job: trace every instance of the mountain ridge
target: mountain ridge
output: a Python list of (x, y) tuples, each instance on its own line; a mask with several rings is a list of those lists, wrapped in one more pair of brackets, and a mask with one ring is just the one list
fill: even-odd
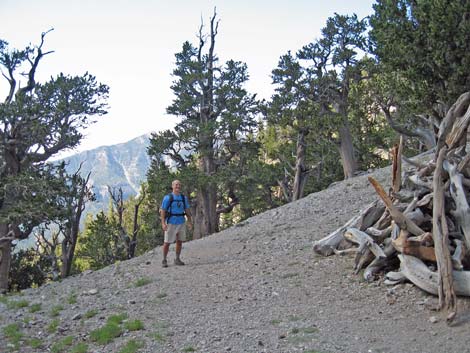
[(146, 178), (146, 174), (150, 166), (150, 158), (147, 153), (147, 149), (150, 143), (150, 138), (151, 134), (149, 133), (134, 138), (126, 142), (113, 145), (102, 146), (75, 154), (58, 160), (58, 162), (65, 161), (67, 173), (75, 173), (80, 167), (80, 174), (84, 177), (90, 172), (90, 184), (96, 196), (96, 201), (88, 204), (86, 213), (95, 213), (101, 210), (106, 210), (109, 205), (109, 200), (108, 185), (113, 188), (122, 188), (124, 200), (139, 193), (141, 184)]

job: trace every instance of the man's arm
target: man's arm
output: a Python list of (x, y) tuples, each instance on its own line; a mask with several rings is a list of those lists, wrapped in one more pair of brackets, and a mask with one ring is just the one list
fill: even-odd
[(191, 212), (189, 208), (188, 207), (185, 211), (185, 213), (187, 220), (188, 228), (191, 229), (192, 229), (193, 225), (192, 221), (192, 217)]
[(160, 215), (162, 227), (162, 228), (165, 232), (167, 230), (166, 217), (166, 213), (165, 209), (161, 208), (160, 211)]
[(166, 195), (163, 199), (162, 204), (160, 208), (160, 216), (162, 227), (163, 230), (166, 231), (168, 226), (167, 227), (166, 218), (166, 214), (167, 214), (166, 210), (168, 206), (168, 202), (167, 197)]

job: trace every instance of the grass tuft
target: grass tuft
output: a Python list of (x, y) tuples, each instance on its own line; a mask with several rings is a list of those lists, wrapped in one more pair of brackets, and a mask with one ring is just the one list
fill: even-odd
[(107, 324), (100, 328), (95, 330), (90, 333), (90, 339), (98, 344), (102, 345), (106, 345), (114, 340), (114, 338), (119, 337), (122, 333), (122, 328), (117, 324), (112, 322), (108, 322)]
[(119, 314), (113, 315), (108, 318), (107, 323), (113, 323), (118, 325), (122, 323), (126, 318), (127, 320), (127, 313), (123, 313)]
[(89, 310), (84, 314), (84, 318), (89, 319), (87, 318), (91, 318), (97, 315), (98, 314), (98, 310), (96, 309), (91, 309), (93, 310)]
[(83, 343), (79, 343), (73, 347), (70, 351), (70, 353), (87, 353), (88, 351), (88, 346), (87, 344), (82, 342)]
[(20, 342), (23, 338), (23, 333), (21, 332), (18, 324), (14, 323), (15, 324), (10, 324), (6, 326), (3, 328), (3, 332), (5, 336), (14, 347), (14, 350), (18, 350)]
[(53, 345), (51, 349), (51, 352), (54, 353), (59, 353), (63, 352), (69, 347), (73, 344), (73, 336), (69, 336), (65, 337), (58, 342)]
[(149, 278), (142, 277), (144, 278), (140, 278), (134, 283), (134, 287), (141, 287), (146, 285), (152, 282)]
[(77, 295), (73, 293), (72, 294), (71, 293), (67, 299), (68, 304), (76, 304), (77, 302)]
[(50, 311), (50, 315), (51, 317), (55, 317), (59, 316), (60, 312), (65, 308), (61, 305), (57, 305), (53, 307), (52, 307)]
[(134, 321), (129, 321), (124, 323), (124, 328), (128, 330), (129, 331), (134, 331), (143, 330), (144, 328), (144, 324), (139, 320), (132, 320)]
[(119, 353), (134, 353), (144, 346), (144, 345), (143, 341), (137, 340), (129, 340), (119, 351)]
[(36, 349), (41, 348), (43, 346), (43, 342), (40, 339), (36, 338), (33, 338), (29, 339), (28, 343), (31, 348)]
[(15, 309), (24, 308), (29, 306), (29, 302), (28, 301), (23, 299), (24, 300), (10, 301), (6, 303), (8, 309)]
[(50, 333), (54, 333), (56, 332), (60, 322), (59, 319), (53, 319), (49, 324), (47, 328), (47, 332)]
[(36, 304), (32, 304), (29, 308), (29, 312), (31, 313), (34, 313), (40, 311), (41, 309), (41, 304), (39, 303), (34, 303)]

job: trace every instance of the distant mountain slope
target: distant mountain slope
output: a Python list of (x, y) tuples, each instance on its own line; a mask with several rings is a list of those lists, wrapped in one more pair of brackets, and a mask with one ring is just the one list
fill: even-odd
[(108, 146), (104, 146), (91, 150), (82, 152), (63, 159), (68, 163), (67, 170), (70, 173), (74, 173), (82, 162), (81, 175), (86, 176), (91, 170), (90, 182), (96, 195), (96, 202), (88, 205), (87, 212), (96, 212), (102, 209), (106, 209), (109, 204), (109, 198), (107, 186), (122, 188), (125, 200), (126, 199), (139, 193), (141, 183), (145, 180), (150, 164), (150, 159), (147, 153), (147, 148), (149, 144), (150, 133), (133, 139), (124, 143)]

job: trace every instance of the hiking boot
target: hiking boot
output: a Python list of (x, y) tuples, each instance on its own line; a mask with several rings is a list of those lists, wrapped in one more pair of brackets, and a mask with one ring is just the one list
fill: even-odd
[(175, 265), (179, 266), (183, 266), (186, 264), (183, 262), (178, 258), (176, 258), (174, 262)]
[(162, 267), (166, 268), (167, 266), (168, 268), (168, 264), (166, 259), (163, 259), (162, 262)]

